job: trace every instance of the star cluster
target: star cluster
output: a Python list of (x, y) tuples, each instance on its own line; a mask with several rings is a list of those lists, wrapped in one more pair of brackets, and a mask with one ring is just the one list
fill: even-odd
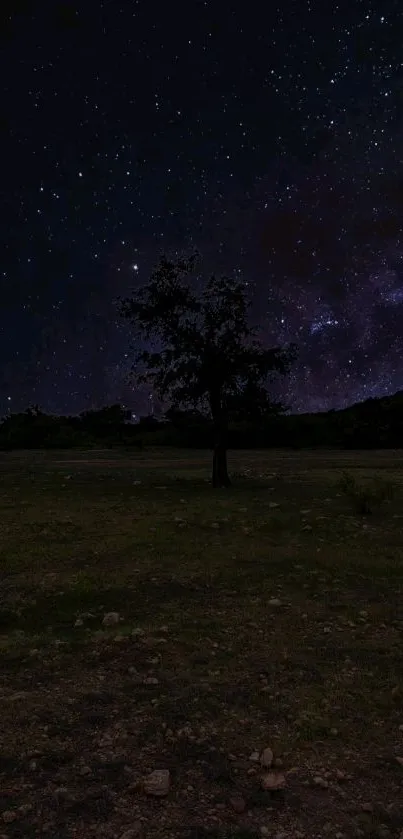
[(126, 383), (130, 360), (128, 328), (116, 318), (115, 299), (146, 281), (161, 252), (199, 249), (209, 271), (240, 272), (253, 289), (253, 314), (266, 343), (295, 341), (299, 348), (297, 363), (279, 392), (292, 410), (322, 410), (402, 389), (403, 246), (402, 229), (403, 187), (403, 11), (399, 2), (295, 0), (249, 6), (201, 0), (149, 4), (139, 0), (21, 3), (13, 1), (3, 23), (2, 63), (3, 207), (1, 284), (2, 288), (0, 414), (34, 403), (49, 411), (72, 412), (118, 400), (142, 411), (147, 401)]

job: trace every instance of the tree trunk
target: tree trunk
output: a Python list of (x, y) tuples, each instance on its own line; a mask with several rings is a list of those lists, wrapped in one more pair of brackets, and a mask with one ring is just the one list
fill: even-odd
[(226, 447), (221, 444), (216, 444), (214, 447), (213, 459), (212, 482), (213, 487), (217, 488), (224, 487), (229, 487), (231, 483), (228, 473), (227, 466), (227, 452)]
[(214, 488), (225, 487), (229, 487), (231, 483), (228, 473), (227, 464), (227, 421), (222, 411), (213, 418), (214, 424), (214, 448), (213, 457), (212, 484)]

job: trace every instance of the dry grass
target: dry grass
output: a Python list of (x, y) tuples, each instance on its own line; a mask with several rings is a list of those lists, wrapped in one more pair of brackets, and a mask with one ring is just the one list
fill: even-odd
[[(1, 459), (0, 716), (0, 813), (6, 811), (3, 833), (8, 837), (119, 837), (129, 828), (154, 839), (253, 839), (266, 826), (273, 837), (399, 837), (403, 824), (402, 475), (401, 453), (231, 453), (231, 467), (238, 477), (231, 490), (213, 491), (208, 484), (209, 453), (151, 453), (132, 456), (107, 452), (10, 454)], [(396, 490), (372, 516), (360, 516), (339, 483), (345, 469), (364, 484), (380, 474)], [(251, 752), (270, 746), (287, 782), (285, 790), (276, 794), (260, 791), (260, 770), (250, 759)], [(155, 767), (171, 769), (171, 793), (161, 801), (145, 797), (138, 782)], [(102, 618), (107, 611), (119, 611), (119, 626), (103, 629)], [(243, 798), (245, 811), (237, 814), (229, 799)]]

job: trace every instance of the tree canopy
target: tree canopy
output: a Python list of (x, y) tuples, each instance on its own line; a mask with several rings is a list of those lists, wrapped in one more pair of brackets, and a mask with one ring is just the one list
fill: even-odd
[(147, 342), (151, 348), (136, 352), (133, 362), (133, 371), (137, 382), (149, 383), (159, 398), (169, 401), (173, 407), (208, 409), (213, 421), (214, 437), (213, 485), (218, 486), (229, 484), (226, 462), (226, 440), (229, 417), (233, 414), (240, 418), (255, 418), (273, 411), (274, 403), (270, 398), (268, 387), (270, 376), (287, 372), (295, 353), (295, 347), (265, 348), (249, 322), (249, 301), (245, 284), (238, 279), (214, 275), (204, 284), (197, 273), (200, 262), (198, 255), (174, 260), (163, 256), (146, 285), (136, 291), (133, 296), (120, 301), (120, 312), (135, 328), (137, 337)]

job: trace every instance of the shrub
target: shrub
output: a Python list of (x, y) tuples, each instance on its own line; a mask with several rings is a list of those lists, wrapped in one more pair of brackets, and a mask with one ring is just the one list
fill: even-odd
[(361, 484), (349, 473), (343, 472), (339, 485), (340, 490), (352, 501), (356, 513), (360, 515), (369, 515), (382, 506), (386, 502), (390, 502), (393, 497), (394, 492), (394, 488), (392, 484), (378, 477), (374, 478), (371, 484)]

